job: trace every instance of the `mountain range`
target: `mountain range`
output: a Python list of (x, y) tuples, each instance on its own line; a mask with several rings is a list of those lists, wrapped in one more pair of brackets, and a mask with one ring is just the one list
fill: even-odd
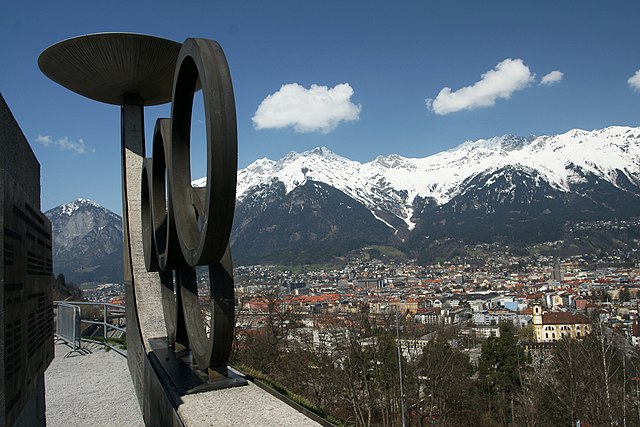
[(363, 245), (391, 245), (420, 258), (435, 239), (455, 238), (470, 242), (499, 242), (525, 245), (563, 238), (567, 222), (618, 219), (626, 219), (640, 214), (640, 128), (614, 126), (595, 131), (573, 130), (556, 136), (520, 137), (511, 135), (466, 142), (452, 149), (424, 158), (406, 158), (398, 155), (380, 156), (370, 162), (360, 163), (337, 155), (324, 147), (301, 153), (292, 152), (279, 160), (259, 159), (238, 173), (236, 217), (232, 235), (236, 260), (242, 263), (270, 261), (279, 262), (326, 260)]
[[(560, 135), (522, 137), (510, 135), (466, 142), (452, 149), (423, 158), (408, 158), (393, 154), (362, 163), (340, 156), (323, 147), (301, 153), (291, 152), (279, 160), (259, 159), (238, 172), (236, 212), (232, 234), (232, 248), (235, 264), (272, 263), (309, 263), (330, 261), (368, 245), (393, 247), (412, 257), (429, 259), (434, 243), (446, 238), (466, 242), (495, 242), (523, 246), (570, 237), (571, 224), (582, 221), (623, 220), (640, 216), (640, 128), (613, 126), (600, 130), (588, 131), (575, 129)], [(70, 246), (70, 241), (58, 249), (54, 233), (54, 263), (59, 249)], [(48, 212), (71, 210), (68, 204)], [(193, 182), (193, 186), (204, 186), (205, 178)], [(54, 232), (58, 227), (52, 219)]]

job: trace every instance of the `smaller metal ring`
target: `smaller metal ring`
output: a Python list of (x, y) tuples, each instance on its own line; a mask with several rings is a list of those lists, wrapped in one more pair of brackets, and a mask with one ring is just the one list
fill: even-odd
[(225, 375), (232, 344), (234, 324), (234, 290), (233, 269), (230, 249), (228, 245), (221, 260), (209, 266), (210, 295), (209, 308), (210, 317), (208, 334), (202, 316), (197, 283), (196, 270), (188, 265), (177, 270), (177, 277), (180, 282), (184, 319), (188, 334), (193, 358), (200, 369), (212, 368)]
[(152, 172), (150, 181), (152, 185), (151, 200), (156, 249), (159, 259), (160, 269), (172, 269), (184, 262), (178, 239), (172, 205), (172, 189), (167, 178), (167, 159), (171, 134), (171, 120), (167, 118), (158, 118), (154, 128), (152, 148)]

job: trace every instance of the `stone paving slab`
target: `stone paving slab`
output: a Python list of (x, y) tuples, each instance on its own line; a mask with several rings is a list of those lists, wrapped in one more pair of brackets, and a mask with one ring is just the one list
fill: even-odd
[[(145, 426), (135, 393), (125, 358), (113, 351), (106, 352), (98, 348), (88, 355), (74, 355), (65, 359), (61, 358), (70, 348), (57, 343), (55, 358), (45, 373), (46, 405), (47, 426), (60, 426), (69, 427), (94, 425), (103, 427), (110, 426)], [(204, 426), (319, 426), (317, 423), (252, 383), (246, 386), (184, 396), (177, 412), (188, 427)]]
[(93, 349), (92, 354), (82, 355), (75, 353), (66, 359), (61, 357), (71, 349), (65, 345), (57, 344), (55, 357), (45, 373), (46, 409), (47, 426), (90, 426), (145, 426), (130, 376), (125, 357), (113, 351), (106, 352), (98, 348)]
[(263, 426), (267, 427), (284, 426), (296, 427), (313, 426), (320, 426), (317, 423), (252, 383), (246, 386), (189, 395), (182, 398), (184, 402), (177, 411), (187, 426)]

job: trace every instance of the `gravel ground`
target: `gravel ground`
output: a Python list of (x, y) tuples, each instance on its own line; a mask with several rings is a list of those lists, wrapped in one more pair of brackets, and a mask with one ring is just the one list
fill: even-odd
[(56, 344), (56, 356), (45, 373), (46, 407), (47, 425), (53, 427), (62, 426), (66, 427), (79, 426), (144, 426), (143, 420), (125, 358), (113, 351), (106, 352), (98, 348), (92, 349), (93, 354), (81, 355), (75, 353), (70, 357), (63, 359), (63, 355), (71, 349), (63, 344)]
[[(47, 425), (52, 427), (97, 426), (104, 427), (145, 426), (125, 358), (113, 351), (106, 352), (98, 348), (92, 349), (93, 353), (88, 355), (75, 354), (65, 360), (61, 357), (70, 350), (66, 345), (56, 344), (56, 356), (45, 373), (46, 405)], [(187, 426), (289, 426), (293, 427), (318, 426), (315, 422), (250, 382), (247, 386), (185, 396), (177, 411)]]

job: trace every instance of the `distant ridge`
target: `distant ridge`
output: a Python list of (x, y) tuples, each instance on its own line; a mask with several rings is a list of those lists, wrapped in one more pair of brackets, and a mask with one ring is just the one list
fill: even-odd
[(640, 182), (640, 128), (613, 126), (604, 129), (589, 131), (574, 129), (560, 135), (522, 137), (510, 135), (465, 142), (455, 148), (424, 158), (406, 158), (396, 154), (378, 157), (371, 162), (361, 163), (340, 156), (323, 147), (300, 153), (291, 152), (279, 160), (260, 159), (238, 172), (238, 200), (242, 201), (253, 188), (274, 181), (282, 182), (288, 192), (310, 179), (328, 184), (362, 203), (374, 212), (382, 203), (388, 205), (392, 213), (404, 221), (409, 229), (413, 227), (411, 219), (415, 197), (431, 199), (438, 205), (446, 204), (465, 190), (465, 182), (480, 174), (498, 170), (508, 166), (535, 171), (541, 178), (558, 191), (571, 192), (573, 184), (584, 182), (584, 175), (592, 175), (618, 186), (620, 174), (636, 185)]

